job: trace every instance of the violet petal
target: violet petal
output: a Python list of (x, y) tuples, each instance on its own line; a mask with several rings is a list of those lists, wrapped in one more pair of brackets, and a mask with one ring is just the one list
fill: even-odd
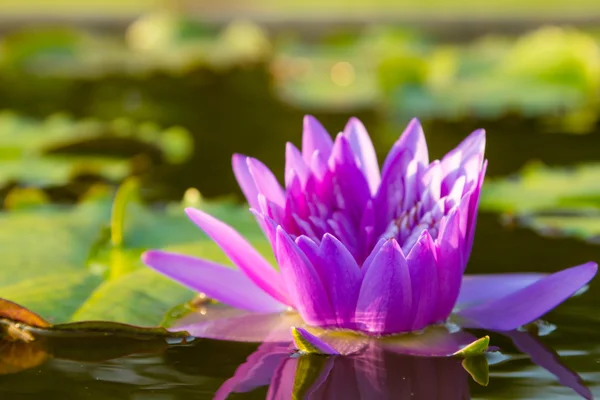
[(234, 154), (232, 158), (232, 165), (235, 177), (250, 206), (257, 209), (259, 208), (257, 197), (258, 193), (258, 190), (251, 174), (249, 170), (246, 156), (239, 154)]
[(285, 192), (270, 169), (260, 161), (256, 159), (248, 157), (247, 160), (249, 171), (253, 178), (259, 193), (262, 193), (268, 199), (281, 207), (285, 207)]
[(276, 257), (280, 266), (281, 273), (284, 278), (288, 290), (295, 307), (308, 324), (319, 326), (335, 326), (336, 319), (328, 297), (327, 292), (319, 275), (315, 270), (311, 262), (298, 247), (298, 246), (281, 227), (277, 227), (275, 251)]
[(380, 171), (375, 151), (370, 137), (366, 129), (360, 120), (352, 116), (348, 122), (344, 130), (344, 134), (350, 143), (350, 144), (360, 163), (360, 167), (364, 174), (368, 182), (372, 194), (374, 194), (377, 190), (381, 181)]
[(288, 298), (283, 285), (282, 279), (278, 272), (233, 228), (221, 221), (195, 208), (186, 208), (186, 213), (191, 220), (197, 225), (212, 239), (216, 242), (223, 251), (239, 269), (251, 279), (256, 285), (282, 303), (290, 305)]
[(284, 363), (289, 359), (289, 353), (288, 346), (277, 343), (264, 343), (253, 353), (247, 358), (246, 362), (240, 365), (233, 376), (222, 385), (215, 394), (213, 400), (226, 400), (231, 393), (245, 393), (259, 387), (269, 385), (275, 372)]
[(363, 279), (356, 310), (355, 320), (360, 330), (380, 334), (402, 332), (410, 330), (413, 306), (410, 274), (406, 260), (399, 245), (395, 239), (389, 239), (381, 248), (370, 264)]
[(255, 312), (275, 312), (284, 310), (286, 306), (263, 291), (250, 279), (240, 271), (205, 260), (185, 255), (159, 251), (149, 251), (142, 254), (142, 259), (145, 264), (153, 269), (191, 289), (205, 294), (209, 297), (231, 306)]
[(297, 175), (303, 185), (305, 185), (309, 170), (307, 164), (302, 157), (301, 153), (293, 144), (288, 142), (286, 145), (285, 170), (285, 183), (287, 187), (292, 180), (294, 175)]
[(429, 159), (427, 145), (421, 124), (415, 117), (410, 122), (398, 140), (392, 147), (385, 160), (382, 169), (382, 176), (386, 175), (387, 170), (391, 167), (391, 163), (395, 161), (400, 153), (408, 151), (413, 159), (424, 165), (428, 165)]
[(496, 300), (526, 287), (548, 275), (539, 273), (522, 273), (510, 274), (505, 274), (467, 275), (463, 277), (459, 295), (455, 308), (462, 309), (472, 305), (477, 305), (492, 300)]
[(300, 326), (304, 323), (301, 317), (296, 313), (254, 313), (220, 305), (207, 305), (200, 308), (198, 312), (190, 313), (179, 320), (169, 329), (174, 330), (184, 330), (196, 337), (243, 342), (292, 342), (290, 330), (294, 326)]
[(310, 164), (314, 152), (317, 151), (326, 159), (328, 158), (332, 148), (333, 142), (329, 134), (317, 119), (310, 115), (306, 115), (303, 121), (302, 154), (306, 163)]
[(411, 250), (407, 257), (407, 261), (410, 274), (413, 291), (413, 304), (414, 312), (411, 330), (419, 330), (432, 323), (438, 299), (438, 284), (436, 254), (436, 248), (432, 238), (428, 232), (424, 231), (421, 236)]
[(579, 266), (573, 267), (547, 276), (526, 287), (501, 298), (460, 310), (456, 315), (463, 319), (461, 326), (500, 331), (507, 331), (512, 330), (537, 319), (570, 297), (590, 281), (597, 272), (597, 263), (589, 262)]
[(357, 300), (361, 285), (362, 273), (353, 256), (340, 241), (330, 234), (324, 234), (319, 248), (307, 238), (301, 237), (297, 242), (299, 247), (308, 258), (321, 278), (336, 316), (339, 326), (352, 327), (347, 325), (353, 318)]
[(464, 238), (461, 232), (461, 228), (463, 216), (457, 207), (447, 218), (445, 224), (441, 225), (439, 237), (437, 244), (438, 250), (437, 265), (438, 285), (438, 307), (433, 319), (438, 321), (445, 320), (449, 315), (452, 310), (458, 296), (465, 262), (462, 249)]

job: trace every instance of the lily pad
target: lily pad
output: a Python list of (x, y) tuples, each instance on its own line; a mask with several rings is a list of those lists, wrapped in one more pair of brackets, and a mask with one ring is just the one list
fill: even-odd
[(488, 181), (484, 187), (481, 200), (481, 209), (502, 212), (510, 216), (510, 220), (532, 228), (542, 234), (552, 236), (571, 236), (595, 242), (600, 235), (600, 168), (600, 164), (586, 164), (574, 167), (551, 168), (537, 163), (523, 169), (518, 176)]
[(3, 340), (21, 341), (28, 343), (32, 342), (38, 338), (54, 337), (77, 338), (87, 338), (100, 337), (105, 338), (109, 336), (137, 339), (172, 338), (186, 338), (190, 336), (186, 331), (170, 332), (161, 327), (145, 328), (122, 323), (103, 321), (84, 321), (53, 325), (28, 309), (17, 304), (0, 298), (0, 327), (4, 328)]
[(152, 124), (136, 124), (126, 119), (104, 122), (93, 120), (75, 121), (63, 115), (54, 115), (43, 121), (38, 121), (7, 112), (0, 112), (0, 182), (15, 181), (35, 185), (65, 184), (73, 177), (80, 174), (93, 174), (113, 180), (120, 180), (129, 175), (133, 167), (133, 156), (144, 154), (155, 160), (163, 158), (168, 162), (179, 163), (185, 161), (191, 154), (193, 147), (191, 136), (183, 128), (175, 127), (163, 130)]
[[(177, 248), (181, 251), (213, 258), (216, 247), (185, 215), (182, 209), (193, 201), (195, 205), (217, 215), (228, 215), (230, 219), (247, 212), (245, 208), (229, 203), (215, 203), (200, 201), (196, 191), (189, 191), (184, 202), (157, 209), (144, 205), (139, 197), (139, 186), (133, 181), (127, 181), (113, 198), (112, 193), (106, 191), (86, 199), (78, 205), (66, 207), (46, 204), (42, 202), (0, 213), (4, 236), (0, 249), (4, 256), (3, 267), (0, 271), (0, 288), (3, 296), (36, 312), (53, 324), (90, 320), (104, 320), (146, 326), (159, 326), (174, 305), (193, 299), (194, 293), (143, 266), (140, 260), (141, 253), (151, 247)], [(255, 227), (253, 232), (245, 232), (254, 243), (269, 243)], [(244, 232), (244, 224), (236, 226)], [(249, 216), (245, 223), (250, 226)]]

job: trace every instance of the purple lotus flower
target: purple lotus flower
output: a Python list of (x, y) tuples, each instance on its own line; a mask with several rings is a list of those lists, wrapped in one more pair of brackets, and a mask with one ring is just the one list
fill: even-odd
[[(518, 274), (483, 276), (463, 276), (472, 248), (479, 197), (487, 163), (484, 159), (485, 135), (483, 130), (475, 131), (440, 160), (430, 161), (423, 131), (418, 121), (413, 120), (389, 152), (380, 171), (372, 143), (363, 125), (353, 117), (334, 141), (316, 119), (306, 116), (301, 151), (288, 142), (286, 150), (285, 189), (281, 186), (271, 171), (258, 160), (240, 155), (233, 156), (234, 172), (258, 222), (272, 246), (280, 271), (275, 269), (233, 228), (193, 207), (186, 210), (190, 219), (215, 241), (238, 268), (234, 269), (201, 259), (158, 251), (148, 251), (142, 258), (147, 265), (181, 283), (229, 306), (252, 312), (261, 318), (270, 313), (282, 320), (291, 318), (287, 310), (297, 311), (293, 324), (329, 329), (345, 329), (376, 336), (415, 331), (448, 321), (450, 316), (462, 326), (508, 331), (535, 320), (582, 288), (597, 272), (597, 264), (588, 263), (553, 274)], [(227, 317), (220, 322), (210, 318), (197, 325), (190, 333), (212, 337), (226, 336)], [(289, 335), (289, 325), (282, 323), (282, 331)]]

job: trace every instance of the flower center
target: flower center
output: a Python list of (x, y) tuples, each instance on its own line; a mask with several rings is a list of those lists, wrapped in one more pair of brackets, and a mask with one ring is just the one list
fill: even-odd
[(417, 241), (424, 230), (427, 230), (434, 239), (437, 238), (440, 220), (443, 216), (443, 212), (437, 205), (432, 208), (426, 207), (422, 201), (417, 201), (410, 209), (402, 211), (399, 216), (390, 222), (386, 230), (381, 236), (383, 238), (395, 238), (401, 246), (404, 254), (407, 254)]

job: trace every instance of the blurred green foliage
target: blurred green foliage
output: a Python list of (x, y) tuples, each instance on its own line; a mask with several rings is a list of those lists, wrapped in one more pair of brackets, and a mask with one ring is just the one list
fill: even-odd
[[(439, 43), (408, 30), (389, 26), (371, 26), (362, 31), (325, 35), (312, 42), (282, 33), (272, 38), (260, 26), (237, 20), (219, 31), (190, 17), (168, 13), (155, 13), (140, 18), (129, 27), (124, 37), (95, 35), (74, 29), (60, 28), (21, 31), (6, 35), (0, 43), (0, 83), (4, 89), (0, 96), (0, 107), (14, 107), (44, 113), (62, 110), (114, 119), (126, 112), (140, 118), (160, 117), (163, 99), (155, 91), (140, 86), (159, 87), (162, 73), (173, 77), (172, 84), (184, 94), (188, 85), (199, 85), (198, 97), (209, 96), (210, 74), (224, 74), (237, 69), (264, 69), (281, 100), (304, 109), (337, 110), (375, 108), (394, 115), (403, 122), (415, 115), (425, 118), (458, 119), (466, 117), (497, 118), (509, 113), (518, 113), (526, 118), (543, 118), (551, 129), (585, 133), (595, 126), (600, 108), (597, 100), (600, 88), (600, 48), (597, 36), (572, 28), (544, 27), (519, 37), (485, 36), (468, 43)], [(194, 113), (192, 104), (188, 102), (180, 113)], [(117, 88), (110, 82), (117, 78), (120, 84)]]
[[(180, 163), (188, 159), (193, 150), (192, 138), (184, 128), (176, 127), (163, 130), (153, 123), (144, 123), (138, 124), (124, 118), (107, 122), (91, 119), (76, 121), (62, 114), (55, 114), (42, 121), (38, 121), (5, 111), (0, 113), (0, 187), (10, 181), (22, 184), (33, 184), (39, 187), (50, 185), (64, 185), (77, 175), (92, 175), (118, 182), (135, 171), (135, 156), (139, 157), (137, 164), (140, 168), (153, 161), (160, 162)], [(141, 163), (140, 156), (145, 156), (146, 163)]]
[(482, 193), (481, 208), (504, 213), (507, 222), (515, 222), (530, 227), (544, 235), (553, 236), (572, 236), (597, 243), (600, 238), (600, 164), (594, 163), (568, 168), (551, 168), (538, 163), (533, 163), (526, 167), (516, 176), (500, 179), (487, 180)]
[(30, 14), (34, 12), (73, 15), (95, 12), (102, 15), (136, 15), (161, 6), (181, 9), (191, 13), (195, 12), (201, 14), (205, 12), (220, 13), (229, 11), (233, 8), (239, 12), (250, 12), (258, 14), (279, 15), (284, 18), (298, 14), (324, 14), (334, 16), (355, 16), (356, 14), (369, 13), (377, 15), (381, 13), (396, 14), (406, 13), (412, 16), (433, 15), (458, 15), (465, 17), (490, 18), (490, 16), (513, 16), (517, 13), (521, 16), (537, 16), (541, 15), (560, 16), (567, 14), (577, 16), (596, 11), (596, 0), (580, 0), (576, 2), (565, 0), (533, 0), (526, 2), (515, 0), (508, 0), (483, 2), (476, 0), (430, 0), (424, 1), (402, 0), (354, 0), (350, 2), (343, 0), (311, 0), (282, 2), (275, 0), (254, 0), (250, 2), (235, 0), (216, 6), (213, 1), (200, 2), (196, 0), (89, 0), (82, 2), (75, 0), (54, 0), (50, 2), (43, 0), (29, 0), (25, 2), (14, 0), (4, 0), (0, 5), (0, 11), (9, 14)]

